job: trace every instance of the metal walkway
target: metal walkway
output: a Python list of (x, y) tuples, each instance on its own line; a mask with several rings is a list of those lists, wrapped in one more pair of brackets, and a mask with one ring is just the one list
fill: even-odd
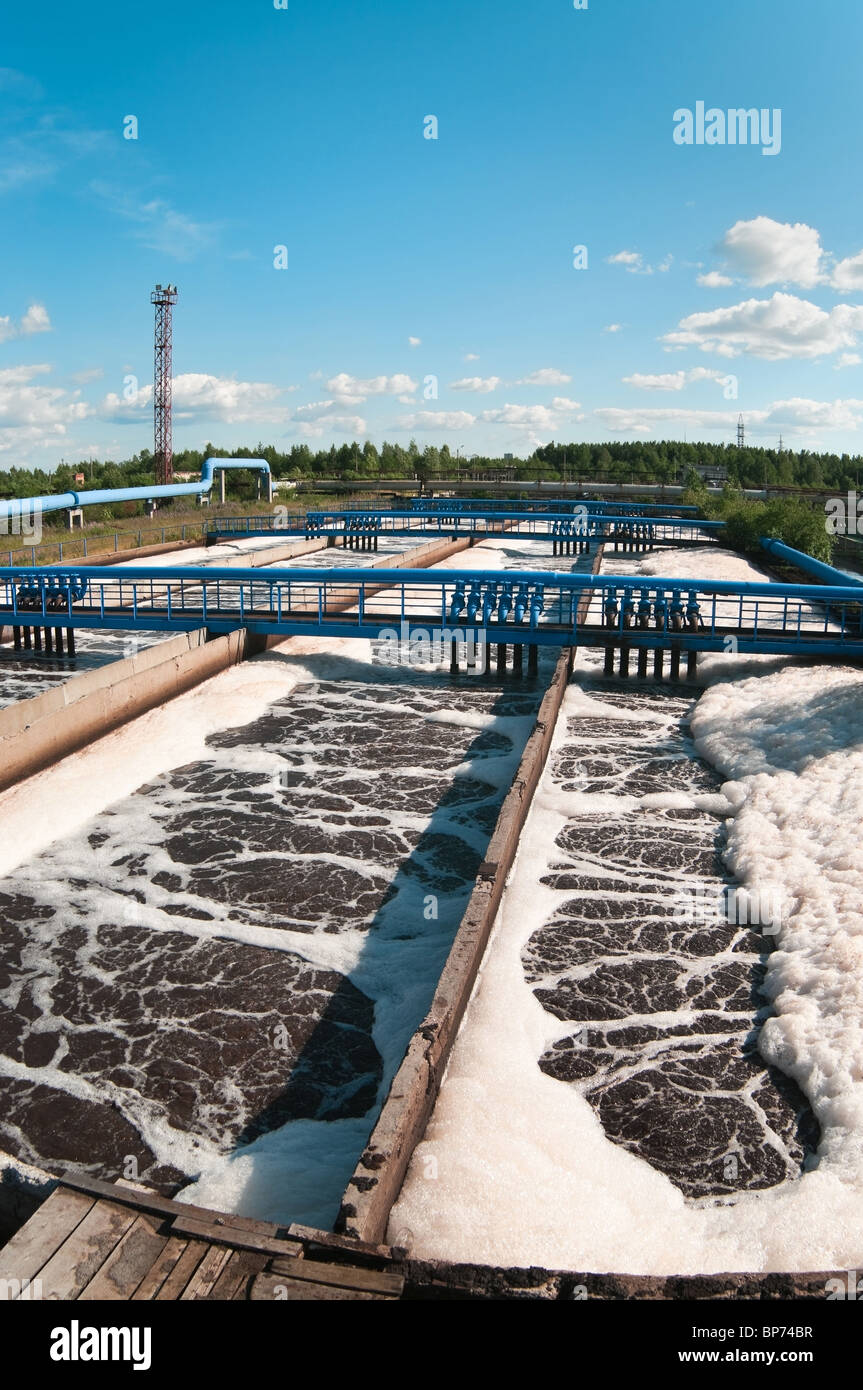
[(422, 537), (548, 539), (557, 553), (586, 553), (592, 544), (603, 540), (612, 552), (645, 552), (661, 546), (680, 547), (717, 543), (724, 523), (673, 517), (627, 517), (590, 512), (583, 508), (571, 512), (497, 511), (314, 511), (302, 516), (252, 516), (215, 519), (207, 528), (208, 542), (238, 537), (294, 536), (308, 538), (343, 537), (347, 549), (373, 549), (378, 536)]
[(260, 634), (329, 636), (445, 643), (464, 640), (467, 628), (479, 643), (559, 647), (565, 645), (687, 651), (734, 651), (850, 660), (863, 658), (863, 594), (859, 585), (837, 586), (732, 582), (520, 571), (435, 570), (385, 571), (351, 568), (320, 571), (299, 569), (57, 567), (49, 569), (0, 569), (0, 611), (19, 641), (28, 629), (116, 628), (178, 631), (204, 627), (220, 634), (241, 626)]

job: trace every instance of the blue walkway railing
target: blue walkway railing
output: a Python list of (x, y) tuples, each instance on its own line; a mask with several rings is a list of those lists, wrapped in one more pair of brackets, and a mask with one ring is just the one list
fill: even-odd
[(860, 586), (795, 585), (529, 572), (451, 570), (372, 571), (356, 567), (337, 570), (113, 567), (66, 567), (27, 570), (0, 568), (0, 622), (13, 626), (186, 630), (203, 626), (220, 633), (244, 626), (258, 633), (375, 638), (396, 629), (409, 640), (419, 633), (443, 634), (466, 626), (487, 630), (487, 641), (505, 644), (665, 647), (671, 642), (685, 651), (731, 651), (863, 660), (863, 593)]
[(437, 536), (593, 540), (602, 538), (621, 545), (632, 543), (632, 547), (701, 545), (718, 541), (723, 522), (669, 517), (626, 517), (581, 511), (577, 513), (501, 512), (437, 512), (431, 513), (400, 511), (310, 511), (303, 517), (281, 514), (214, 519), (208, 526), (208, 537), (216, 539), (240, 536), (301, 536), (309, 538), (339, 537), (351, 540), (359, 536)]

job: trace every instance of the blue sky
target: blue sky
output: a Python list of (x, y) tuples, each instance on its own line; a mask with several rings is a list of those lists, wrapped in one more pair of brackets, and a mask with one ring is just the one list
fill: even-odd
[[(290, 0), (286, 10), (267, 0), (152, 0), (145, 6), (50, 1), (6, 11), (0, 90), (0, 467), (129, 454), (152, 443), (152, 310), (148, 297), (156, 281), (179, 285), (174, 334), (175, 446), (308, 442), (313, 447), (362, 439), (448, 443), (453, 451), (526, 454), (547, 440), (694, 438), (732, 441), (742, 411), (752, 442), (857, 451), (863, 411), (863, 124), (860, 109), (863, 9), (858, 0), (727, 0), (715, 8), (656, 0), (532, 0), (373, 0)], [(700, 102), (715, 112), (754, 108), (781, 115), (781, 146), (675, 143), (675, 114)], [(288, 269), (274, 268), (275, 247), (287, 246)], [(587, 268), (575, 269), (573, 247), (587, 247)], [(137, 139), (124, 139), (126, 117), (137, 118)], [(437, 139), (425, 139), (426, 117), (437, 117)]]

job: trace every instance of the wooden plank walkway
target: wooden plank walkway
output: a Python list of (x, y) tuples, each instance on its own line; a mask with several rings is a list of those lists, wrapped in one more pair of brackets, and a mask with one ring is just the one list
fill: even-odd
[(180, 1203), (141, 1188), (106, 1183), (81, 1174), (67, 1173), (37, 1211), (0, 1251), (0, 1277), (9, 1298), (57, 1300), (169, 1301), (214, 1300), (301, 1301), (322, 1300), (398, 1300), (405, 1284), (397, 1256), (389, 1247), (372, 1245), (299, 1225), (285, 1227)]

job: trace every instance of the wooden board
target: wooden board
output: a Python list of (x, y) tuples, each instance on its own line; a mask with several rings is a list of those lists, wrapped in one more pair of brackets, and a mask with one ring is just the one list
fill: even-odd
[(265, 1273), (257, 1276), (252, 1287), (250, 1297), (252, 1301), (390, 1301), (386, 1295), (347, 1289), (288, 1278), (288, 1276)]
[(198, 1299), (206, 1299), (231, 1256), (231, 1251), (224, 1247), (210, 1245), (192, 1277), (180, 1296), (181, 1301), (190, 1301)]
[(143, 1215), (138, 1216), (94, 1277), (78, 1296), (81, 1301), (131, 1299), (140, 1284), (164, 1250), (168, 1239), (162, 1220)]
[(159, 1292), (177, 1264), (187, 1247), (187, 1242), (177, 1237), (169, 1237), (161, 1253), (144, 1277), (132, 1296), (132, 1301), (152, 1301), (158, 1298)]
[(252, 1279), (263, 1270), (267, 1258), (265, 1255), (247, 1251), (239, 1250), (232, 1252), (208, 1296), (211, 1301), (226, 1301), (246, 1297), (248, 1287)]
[(345, 1264), (323, 1263), (306, 1259), (296, 1260), (273, 1259), (270, 1264), (270, 1270), (278, 1275), (283, 1275), (293, 1280), (304, 1281), (346, 1289), (359, 1290), (390, 1298), (400, 1298), (404, 1285), (404, 1279), (401, 1274), (375, 1271)]
[(69, 1192), (59, 1188), (54, 1190), (29, 1219), (0, 1251), (0, 1279), (22, 1281), (35, 1279), (43, 1267), (86, 1216), (94, 1204), (92, 1199), (76, 1192)]
[(175, 1217), (171, 1225), (172, 1233), (206, 1240), (213, 1243), (270, 1255), (276, 1255), (286, 1258), (296, 1257), (302, 1253), (302, 1246), (266, 1235), (260, 1235), (243, 1224), (237, 1224), (242, 1219), (226, 1216), (217, 1223), (182, 1214)]
[(293, 1222), (288, 1229), (288, 1235), (304, 1242), (330, 1249), (342, 1250), (350, 1254), (356, 1253), (378, 1259), (390, 1260), (392, 1253), (392, 1247), (386, 1245), (370, 1244), (350, 1237), (323, 1231)]
[(204, 1242), (190, 1241), (186, 1245), (170, 1274), (156, 1294), (156, 1301), (171, 1301), (179, 1298), (206, 1253), (207, 1248)]
[(227, 1222), (236, 1227), (265, 1236), (276, 1237), (280, 1232), (287, 1238), (288, 1233), (286, 1228), (273, 1223), (235, 1215), (180, 1202), (145, 1189), (127, 1186), (120, 1183), (113, 1184), (81, 1174), (69, 1172), (61, 1179), (61, 1186), (145, 1211), (171, 1217), (186, 1215), (218, 1225)]
[(43, 1299), (64, 1300), (75, 1299), (98, 1271), (135, 1220), (135, 1212), (105, 1201), (99, 1201), (93, 1205), (80, 1223), (40, 1271)]

